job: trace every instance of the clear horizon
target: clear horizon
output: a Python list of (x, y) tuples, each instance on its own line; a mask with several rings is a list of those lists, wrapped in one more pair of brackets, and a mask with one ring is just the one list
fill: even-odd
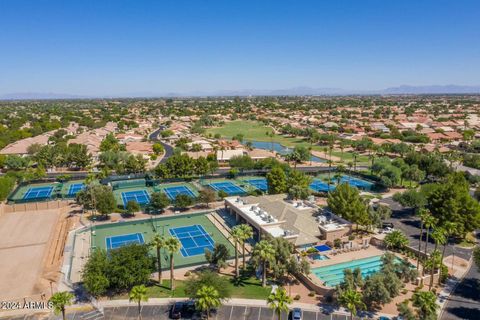
[(342, 89), (348, 91), (375, 91), (403, 85), (420, 86), (442, 85), (479, 86), (480, 60), (480, 25), (477, 20), (480, 4), (476, 1), (406, 1), (388, 3), (380, 0), (325, 3), (305, 1), (300, 5), (285, 1), (240, 2), (208, 1), (201, 2), (155, 1), (88, 1), (76, 2), (20, 0), (0, 3), (0, 40), (5, 46), (0, 55), (0, 95), (15, 93), (49, 93), (88, 96), (119, 96), (137, 93), (180, 93), (255, 90), (281, 90), (299, 87)]

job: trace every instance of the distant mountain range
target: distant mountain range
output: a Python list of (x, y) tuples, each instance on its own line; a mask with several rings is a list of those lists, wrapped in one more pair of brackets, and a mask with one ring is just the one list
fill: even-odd
[(318, 95), (367, 95), (393, 95), (416, 94), (480, 94), (480, 86), (441, 85), (421, 86), (415, 86), (403, 85), (396, 87), (392, 87), (381, 90), (347, 90), (339, 88), (315, 88), (302, 86), (288, 89), (262, 90), (255, 89), (235, 90), (224, 90), (208, 92), (197, 91), (193, 92), (167, 92), (163, 93), (143, 92), (139, 92), (126, 94), (96, 95), (90, 95), (86, 96), (80, 95), (52, 93), (34, 93), (30, 92), (24, 93), (13, 93), (0, 95), (0, 100), (4, 100), (65, 99), (111, 98), (131, 98), (142, 97), (146, 98), (163, 97), (216, 96), (295, 96)]

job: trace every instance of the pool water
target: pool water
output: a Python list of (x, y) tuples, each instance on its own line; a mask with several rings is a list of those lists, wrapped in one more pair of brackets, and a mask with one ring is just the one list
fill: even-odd
[(329, 260), (329, 257), (325, 255), (321, 254), (314, 254), (310, 256), (313, 260), (318, 260), (322, 261), (325, 260)]
[[(274, 143), (263, 141), (250, 141), (253, 148), (261, 149), (271, 151), (272, 149), (276, 152), (282, 155), (286, 155), (292, 152), (293, 148), (286, 147), (281, 144), (277, 142), (272, 142)], [(310, 161), (315, 162), (325, 162), (328, 160), (312, 155), (311, 156)], [(245, 143), (247, 142), (246, 140)]]
[(383, 263), (381, 259), (382, 256), (374, 256), (367, 258), (359, 259), (337, 264), (312, 269), (311, 273), (324, 282), (328, 286), (333, 287), (342, 282), (344, 278), (344, 269), (351, 269), (352, 271), (357, 268), (360, 268), (363, 279), (364, 278), (377, 272), (380, 271)]

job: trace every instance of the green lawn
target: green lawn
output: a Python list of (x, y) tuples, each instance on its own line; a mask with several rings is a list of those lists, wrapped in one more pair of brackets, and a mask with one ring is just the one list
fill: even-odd
[[(288, 147), (302, 146), (311, 147), (311, 144), (303, 138), (291, 137), (286, 137), (282, 135), (275, 134), (272, 139), (266, 135), (266, 132), (272, 133), (272, 128), (268, 127), (257, 121), (239, 120), (236, 121), (228, 122), (222, 127), (208, 129), (207, 133), (214, 135), (218, 133), (224, 138), (230, 139), (239, 133), (243, 134), (245, 140), (265, 141), (269, 142), (271, 141), (276, 142)], [(349, 152), (344, 152), (342, 156), (341, 151), (333, 151), (332, 155), (342, 158), (345, 161), (349, 161), (353, 160), (353, 155)], [(369, 161), (368, 156), (361, 155), (357, 157), (358, 163), (366, 163)], [(313, 145), (312, 149), (323, 153), (325, 146)]]
[[(240, 284), (235, 284), (232, 276), (225, 276), (230, 278), (231, 293), (233, 298), (266, 299), (271, 291), (271, 285), (264, 288), (261, 285), (261, 281), (255, 278), (251, 278), (243, 279)], [(185, 282), (181, 280), (175, 281), (176, 287), (174, 291), (170, 291), (170, 279), (166, 280), (162, 280), (162, 287), (155, 284), (147, 286), (147, 294), (149, 298), (167, 298), (171, 297), (175, 298), (182, 297), (186, 297), (185, 290)], [(128, 299), (128, 293), (115, 296), (112, 299)]]

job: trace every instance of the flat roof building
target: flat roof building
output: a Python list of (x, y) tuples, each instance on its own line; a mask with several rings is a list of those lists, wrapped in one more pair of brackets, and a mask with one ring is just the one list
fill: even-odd
[(267, 196), (225, 197), (225, 208), (231, 215), (235, 215), (237, 223), (247, 223), (253, 227), (255, 237), (258, 241), (263, 235), (269, 235), (273, 237), (283, 237), (293, 243), (297, 247), (305, 247), (316, 244), (322, 241), (331, 241), (344, 236), (350, 232), (352, 226), (349, 222), (323, 210), (313, 203), (306, 201), (288, 201), (284, 200), (285, 195), (265, 195)]

